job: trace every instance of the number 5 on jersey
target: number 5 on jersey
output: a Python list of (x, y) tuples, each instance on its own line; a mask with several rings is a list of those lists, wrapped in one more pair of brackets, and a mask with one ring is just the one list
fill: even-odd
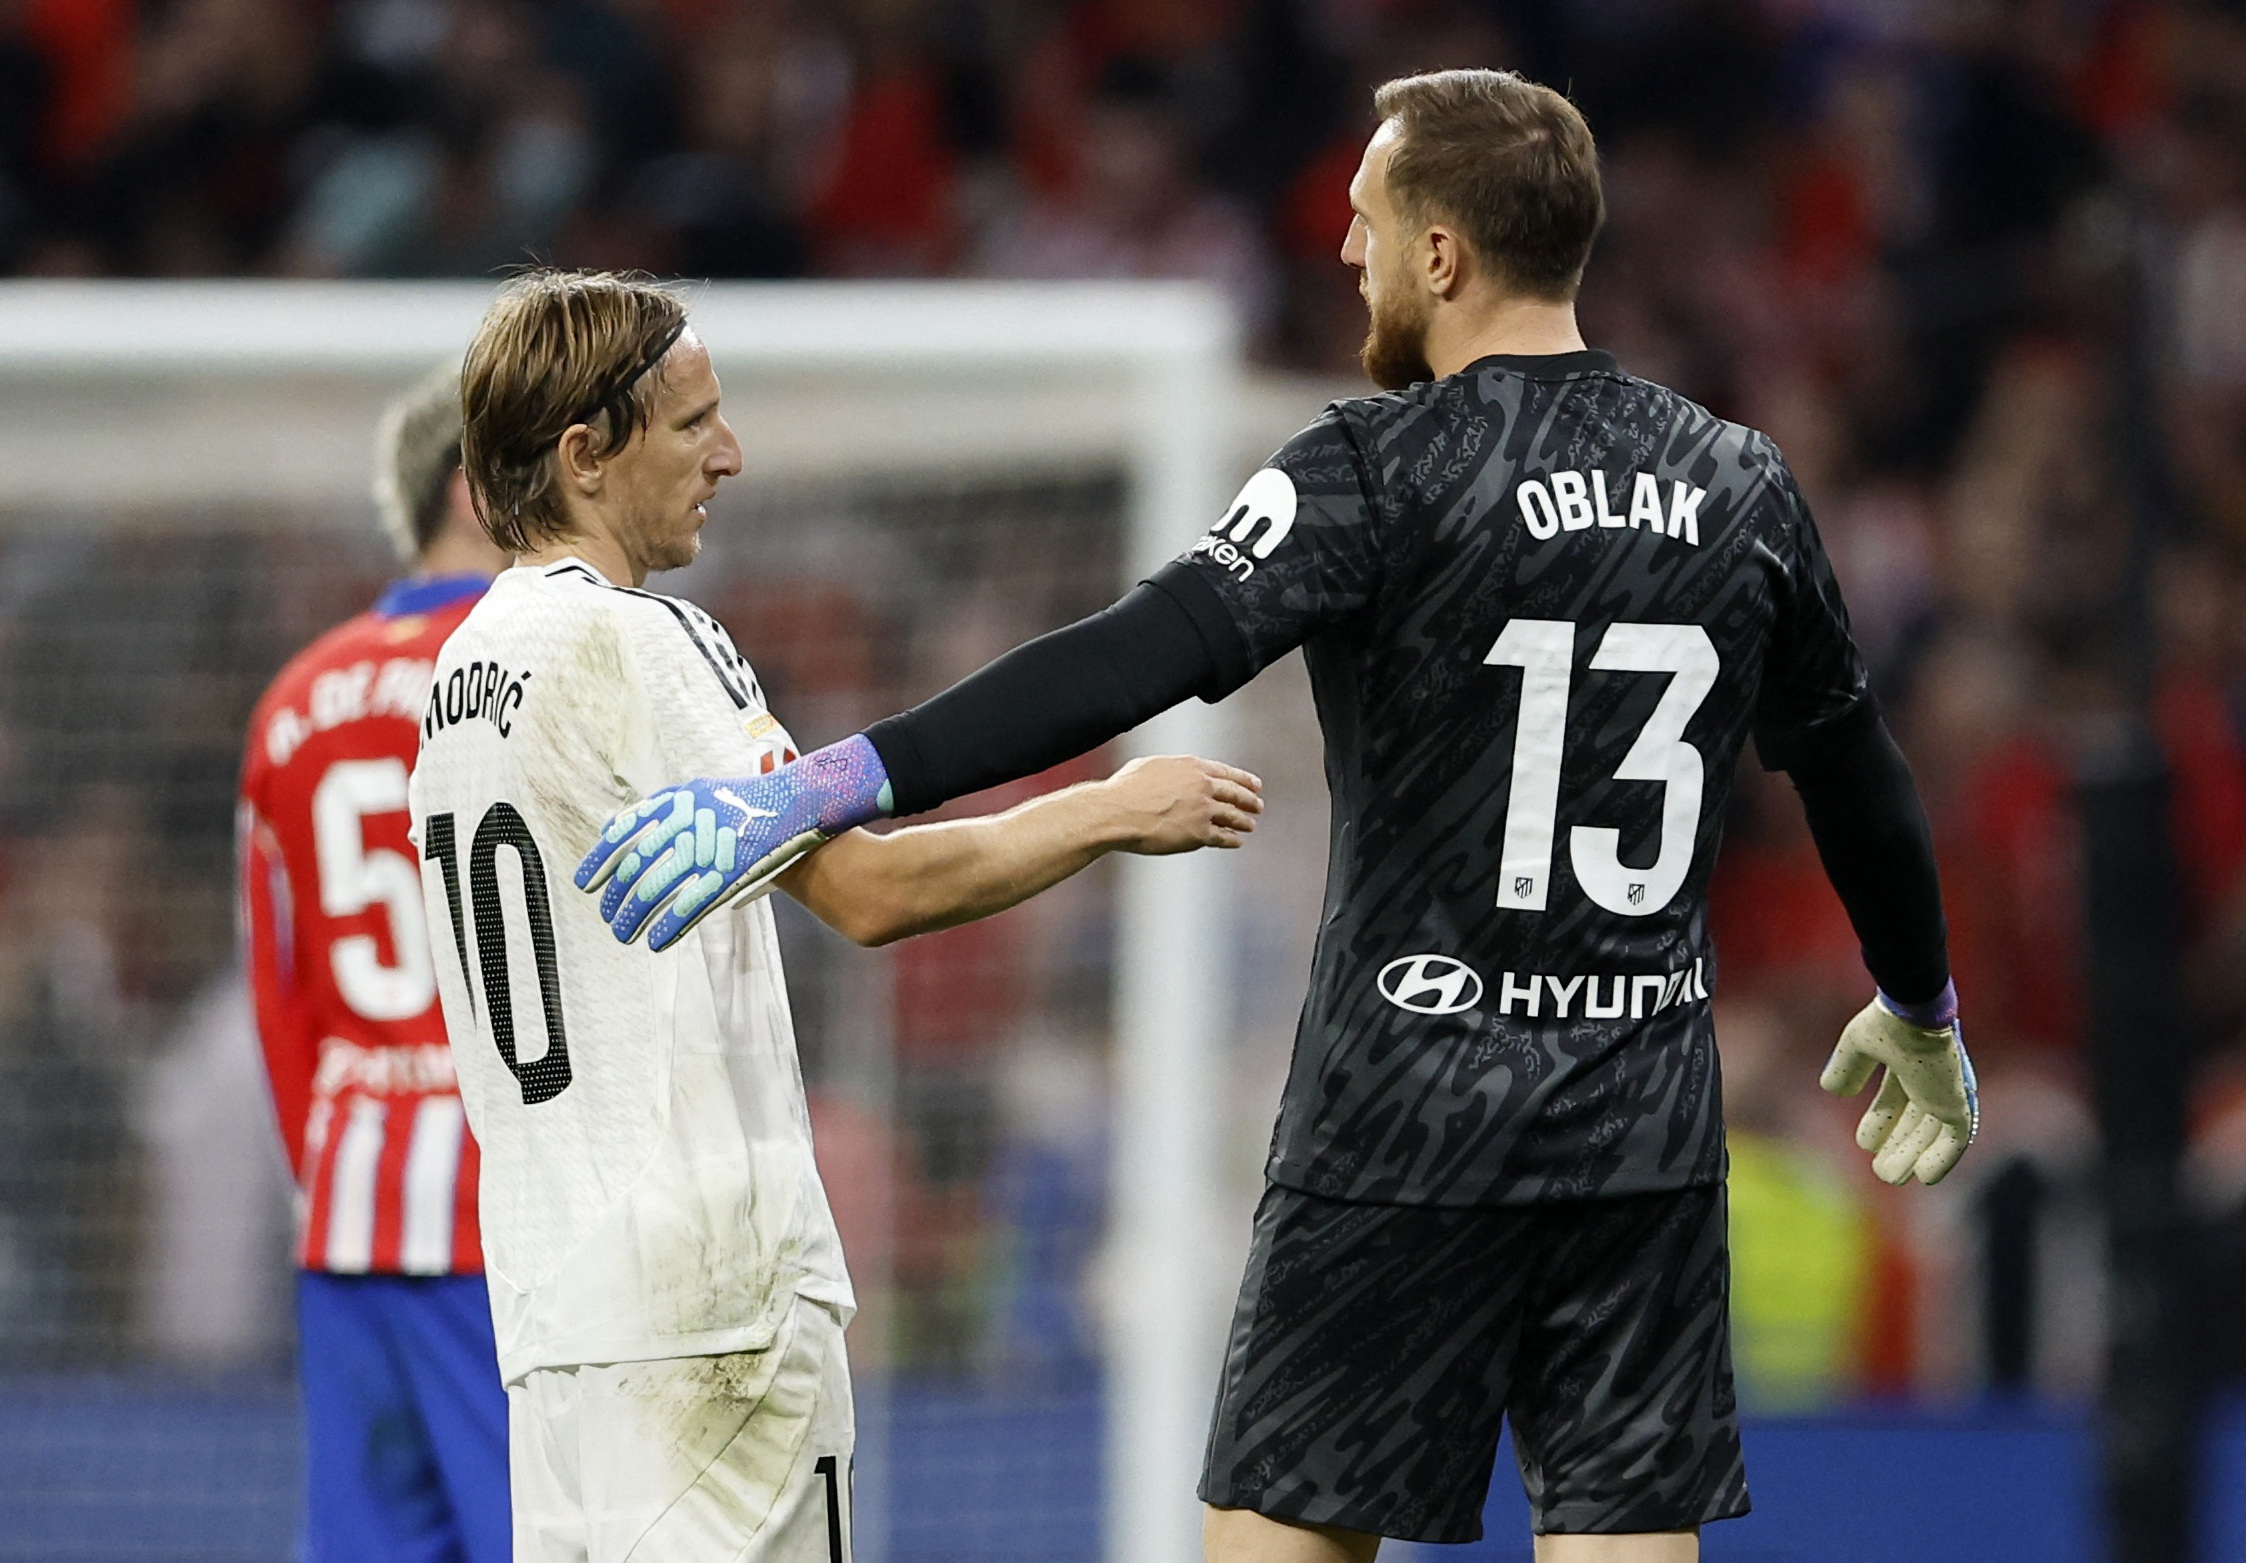
[[(477, 826), (469, 853), (469, 882), (483, 995), (497, 1051), (519, 1085), (525, 1106), (554, 1099), (572, 1083), (550, 902), (542, 858), (526, 823), (514, 806), (504, 800), (493, 803)], [(506, 903), (501, 894), (497, 857), (502, 847), (513, 852), (519, 864), (526, 941), (532, 955), (545, 1036), (544, 1050), (526, 1062), (518, 1047)], [(430, 815), (424, 826), (423, 858), (437, 863), (448, 903), (452, 933), (472, 1014), (476, 1003), (476, 983), (470, 969), (454, 816), (450, 812)]]
[(329, 766), (314, 791), (311, 809), (321, 909), (328, 918), (348, 918), (379, 907), (387, 914), (394, 964), (384, 965), (371, 932), (336, 938), (329, 954), (338, 993), (354, 1012), (372, 1021), (397, 1021), (420, 1015), (437, 996), (418, 876), (410, 859), (391, 849), (367, 846), (367, 819), (405, 811), (407, 803), (407, 769), (399, 759), (388, 757), (364, 760), (339, 760)]
[[(1650, 868), (1634, 868), (1621, 863), (1619, 829), (1579, 825), (1570, 831), (1570, 858), (1577, 880), (1591, 901), (1617, 916), (1646, 916), (1661, 911), (1681, 888), (1691, 866), (1704, 787), (1704, 758), (1682, 735), (1715, 683), (1721, 662), (1704, 628), (1696, 624), (1615, 623), (1609, 627), (1589, 665), (1595, 670), (1672, 674), (1659, 702), (1614, 774), (1616, 780), (1661, 783), (1663, 796), (1658, 852)], [(1499, 908), (1542, 912), (1548, 904), (1577, 625), (1568, 621), (1516, 619), (1508, 624), (1484, 659), (1486, 665), (1520, 667), (1522, 682), (1497, 897)]]

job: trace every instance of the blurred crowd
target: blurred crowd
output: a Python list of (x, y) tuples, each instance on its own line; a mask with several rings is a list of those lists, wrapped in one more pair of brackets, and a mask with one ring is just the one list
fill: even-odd
[[(1886, 708), (1927, 794), (1943, 862), (1957, 977), (1989, 1107), (1983, 1143), (1951, 1186), (1901, 1195), (1873, 1186), (1847, 1139), (1855, 1111), (1814, 1091), (1821, 1049), (1866, 994), (1861, 963), (1783, 779), (1743, 768), (1715, 893), (1737, 1244), (1741, 1371), (1751, 1403), (1778, 1408), (1937, 1385), (2083, 1391), (2098, 1375), (2098, 1248), (2087, 1182), (2096, 1147), (2085, 1081), (2081, 853), (2074, 789), (2082, 758), (2143, 697), (2168, 766), (2198, 1070), (2191, 1169), (2213, 1253), (2246, 1253), (2246, 482), (2246, 5), (2237, 0), (592, 0), (0, 0), (0, 268), (27, 275), (481, 276), (530, 258), (696, 277), (1191, 277), (1228, 291), (1266, 365), (1346, 372), (1364, 330), (1353, 276), (1335, 259), (1375, 82), (1422, 67), (1508, 65), (1570, 89), (1602, 140), (1611, 214), (1582, 299), (1586, 334), (1627, 366), (1777, 436), (1818, 514)], [(931, 1124), (994, 1112), (994, 1086), (943, 1097), (992, 1044), (979, 1014), (1012, 1003), (965, 945), (1019, 938), (997, 925), (901, 970), (900, 1036)], [(973, 1233), (988, 1200), (1021, 1207), (1012, 1262), (1065, 1278), (1085, 1261), (1073, 1242), (1099, 1192), (980, 1152), (950, 1181), (963, 1213), (902, 1230)], [(15, 859), (10, 904), (44, 892), (36, 866), (100, 825), (103, 794), (87, 793)], [(1087, 1085), (1065, 1067), (1015, 1083), (1025, 1121), (1083, 1122)], [(0, 973), (9, 1034), (33, 1037), (75, 990)], [(2207, 1295), (2246, 1301), (2246, 1263), (2211, 1271)], [(782, 629), (740, 622), (741, 643), (763, 665)], [(12, 689), (41, 688), (24, 640), (10, 650)], [(1037, 1227), (1038, 1200), (1076, 1212)]]
[[(1831, 381), (1847, 459), (1885, 468), (1945, 463), (1962, 440), (1990, 354), (2081, 268), (2111, 264), (2122, 214), (2084, 198), (2125, 185), (2177, 242), (2181, 305), (2204, 315), (2233, 305), (2231, 20), (2158, 0), (838, 0), (6, 0), (0, 7), (0, 268), (35, 275), (476, 276), (530, 258), (691, 276), (1193, 276), (1227, 288), (1269, 356), (1317, 366), (1346, 365), (1360, 330), (1349, 280), (1334, 262), (1374, 83), (1432, 65), (1504, 64), (1566, 86), (1586, 109), (1610, 157), (1616, 224), (1598, 269), (1601, 333), (1639, 366), (1720, 401), (1788, 400), (1800, 380)], [(2186, 354), (2195, 377), (2236, 375), (2237, 326)]]

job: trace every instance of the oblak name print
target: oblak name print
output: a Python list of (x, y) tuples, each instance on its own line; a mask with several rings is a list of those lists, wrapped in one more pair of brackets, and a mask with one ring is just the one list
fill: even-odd
[(1641, 529), (1699, 546), (1698, 513), (1707, 491), (1678, 480), (1669, 480), (1665, 506), (1661, 480), (1647, 471), (1625, 474), (1630, 480), (1628, 507), (1619, 509), (1610, 502), (1610, 484), (1605, 470), (1563, 470), (1522, 481), (1515, 488), (1515, 501), (1524, 524), (1536, 540), (1548, 540), (1562, 533), (1599, 529)]
[(513, 673), (492, 662), (476, 661), (452, 670), (447, 677), (431, 685), (422, 730), (424, 743), (446, 728), (475, 718), (490, 721), (503, 737), (510, 737), (512, 720), (522, 703), (531, 672)]

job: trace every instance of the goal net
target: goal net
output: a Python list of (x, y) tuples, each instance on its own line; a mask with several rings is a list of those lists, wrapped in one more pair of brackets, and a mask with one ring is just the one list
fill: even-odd
[[(395, 571), (368, 501), (370, 431), (386, 397), (463, 346), (490, 294), (483, 286), (241, 284), (0, 287), (0, 1390), (0, 1517), (0, 1557), (283, 1557), (303, 1483), (290, 1393), (286, 1186), (249, 1027), (230, 909), (232, 792), (247, 711), (283, 660), (369, 600)], [(1194, 1484), (1223, 1326), (1317, 902), (1324, 821), (1306, 705), (1289, 670), (1225, 707), (1176, 710), (1127, 740), (1135, 750), (1209, 752), (1262, 769), (1283, 807), (1247, 853), (1110, 861), (1006, 916), (879, 952), (855, 949), (784, 904), (783, 943), (822, 1162), (864, 1308), (850, 1335), (860, 1397), (859, 1555), (866, 1559), (1186, 1559), (1197, 1555)], [(697, 599), (731, 629), (798, 741), (823, 744), (932, 692), (1019, 641), (1096, 609), (1199, 533), (1253, 462), (1316, 409), (1315, 391), (1245, 381), (1229, 317), (1202, 291), (1174, 286), (879, 286), (709, 287), (692, 300), (748, 464), (715, 504), (701, 561), (653, 585)], [(1113, 764), (1112, 753), (957, 808), (978, 810)]]

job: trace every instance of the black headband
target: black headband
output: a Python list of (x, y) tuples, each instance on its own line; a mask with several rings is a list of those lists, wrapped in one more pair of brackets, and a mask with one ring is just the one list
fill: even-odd
[(657, 342), (614, 387), (598, 398), (583, 416), (572, 419), (573, 423), (590, 424), (605, 411), (612, 414), (610, 438), (614, 438), (621, 411), (618, 405), (629, 393), (638, 380), (656, 367), (685, 332), (689, 323), (683, 314)]
[(682, 313), (653, 349), (642, 359), (623, 383), (623, 389), (628, 390), (637, 380), (657, 366), (687, 329), (687, 319)]

